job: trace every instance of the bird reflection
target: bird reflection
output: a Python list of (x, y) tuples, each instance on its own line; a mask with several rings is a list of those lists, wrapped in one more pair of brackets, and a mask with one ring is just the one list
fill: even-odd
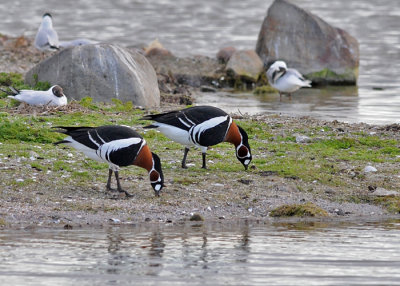
[(237, 254), (238, 256), (239, 257), (235, 260), (238, 262), (246, 263), (250, 252), (250, 244), (249, 225), (247, 221), (246, 221), (244, 225), (240, 228), (242, 229), (241, 237), (237, 246), (234, 247), (238, 250), (239, 250)]
[[(162, 241), (164, 241), (164, 236), (161, 232), (160, 230), (157, 230), (152, 232), (152, 234), (150, 238), (150, 246), (148, 254), (151, 258), (161, 258), (163, 255), (166, 244)], [(149, 266), (154, 267), (158, 267), (163, 265), (158, 262), (150, 262)]]
[(126, 256), (121, 253), (119, 253), (121, 248), (121, 245), (124, 240), (124, 239), (120, 232), (119, 233), (119, 228), (111, 228), (107, 230), (108, 248), (108, 252), (110, 255), (108, 259), (108, 263), (111, 267), (107, 269), (107, 272), (111, 274), (118, 274), (119, 272), (119, 266), (124, 263), (125, 257)]

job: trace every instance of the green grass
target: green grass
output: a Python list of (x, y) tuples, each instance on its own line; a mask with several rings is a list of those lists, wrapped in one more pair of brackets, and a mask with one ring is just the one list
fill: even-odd
[[(199, 150), (189, 151), (188, 162), (196, 163), (194, 167), (189, 167), (188, 171), (174, 173), (171, 179), (177, 184), (188, 186), (201, 181), (210, 170), (219, 177), (229, 179), (244, 174), (252, 175), (254, 181), (262, 171), (271, 171), (283, 178), (294, 178), (302, 184), (311, 184), (315, 181), (323, 185), (340, 188), (341, 191), (350, 193), (345, 198), (354, 201), (366, 201), (353, 193), (354, 187), (367, 189), (369, 186), (362, 186), (367, 177), (361, 171), (367, 164), (376, 163), (398, 164), (400, 152), (399, 143), (395, 140), (386, 136), (370, 135), (364, 132), (348, 132), (344, 134), (329, 126), (307, 126), (288, 128), (285, 121), (271, 123), (249, 119), (241, 119), (236, 121), (248, 134), (253, 156), (252, 168), (244, 173), (244, 167), (236, 158), (233, 146), (227, 143), (218, 144), (207, 151), (207, 159), (214, 162), (208, 164), (209, 170), (201, 170), (201, 154)], [(85, 158), (75, 150), (60, 145), (56, 146), (52, 145), (66, 136), (53, 131), (55, 126), (97, 126), (111, 124), (116, 124), (133, 126), (146, 140), (152, 151), (160, 156), (164, 169), (173, 173), (179, 168), (183, 153), (183, 146), (173, 142), (157, 131), (141, 128), (151, 122), (139, 119), (148, 112), (135, 108), (132, 104), (114, 100), (110, 104), (94, 103), (90, 97), (78, 101), (76, 110), (68, 111), (59, 110), (39, 116), (28, 114), (11, 113), (7, 98), (0, 101), (0, 153), (11, 158), (25, 158), (30, 169), (65, 173), (69, 176), (61, 184), (69, 180), (92, 181), (97, 175), (102, 183), (106, 181), (108, 166)], [(13, 85), (20, 89), (23, 85), (22, 77), (16, 74), (0, 74), (0, 83)], [(342, 179), (346, 174), (341, 173), (340, 164), (354, 165), (354, 183), (349, 183)], [(295, 133), (306, 135), (311, 138), (311, 142), (306, 144), (297, 144)], [(393, 209), (397, 202), (384, 203), (376, 200), (372, 202)], [(32, 150), (45, 160), (30, 161)], [(132, 167), (128, 173), (145, 176), (143, 171)], [(398, 186), (390, 181), (384, 182), (386, 188), (394, 189)], [(398, 171), (394, 168), (386, 176), (396, 175)], [(307, 185), (299, 188), (308, 191), (314, 189)], [(28, 180), (20, 183), (24, 185), (33, 183)], [(67, 153), (73, 153), (73, 158), (68, 158)]]
[(385, 196), (381, 197), (378, 197), (373, 200), (373, 203), (380, 205), (381, 205), (386, 208), (389, 212), (397, 214), (400, 214), (400, 197), (396, 196)]
[[(50, 83), (46, 82), (35, 81), (37, 82), (34, 86), (30, 86), (25, 84), (24, 81), (22, 74), (16, 73), (10, 73), (0, 72), (0, 86), (5, 86), (3, 87), (11, 86), (17, 89), (24, 89), (43, 90), (47, 90), (51, 87)], [(0, 92), (0, 98), (6, 97), (8, 95), (7, 94), (1, 91)]]

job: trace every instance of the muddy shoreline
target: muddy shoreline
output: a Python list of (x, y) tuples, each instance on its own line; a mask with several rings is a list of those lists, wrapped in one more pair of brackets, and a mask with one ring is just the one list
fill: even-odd
[[(237, 221), (242, 220), (268, 222), (282, 221), (295, 222), (300, 220), (315, 221), (383, 220), (400, 217), (383, 206), (372, 202), (378, 196), (374, 193), (376, 189), (387, 191), (383, 196), (396, 195), (400, 185), (400, 180), (396, 164), (383, 162), (371, 163), (379, 171), (360, 174), (366, 165), (336, 158), (326, 158), (328, 163), (335, 165), (337, 180), (343, 180), (343, 185), (328, 185), (317, 180), (311, 182), (292, 176), (283, 176), (273, 171), (265, 171), (258, 163), (254, 163), (249, 173), (239, 169), (227, 172), (220, 171), (215, 165), (225, 163), (224, 155), (231, 153), (216, 146), (211, 149), (215, 156), (209, 158), (210, 170), (200, 170), (200, 156), (197, 150), (191, 151), (188, 170), (179, 169), (179, 162), (183, 153), (181, 148), (158, 147), (167, 165), (165, 172), (167, 187), (160, 198), (155, 197), (148, 183), (147, 175), (137, 170), (121, 170), (122, 183), (135, 197), (126, 198), (104, 192), (106, 176), (104, 169), (92, 170), (79, 153), (69, 149), (54, 149), (45, 144), (23, 145), (28, 155), (24, 157), (19, 156), (17, 151), (6, 150), (9, 144), (1, 142), (0, 147), (0, 227), (5, 228), (63, 227), (67, 229), (78, 227), (148, 223), (180, 223), (189, 221), (193, 214), (200, 214), (204, 221)], [(235, 120), (244, 120), (248, 124), (273, 126), (270, 139), (259, 139), (256, 134), (253, 139), (259, 145), (265, 143), (266, 147), (257, 147), (254, 156), (274, 160), (275, 151), (269, 145), (284, 137), (300, 134), (316, 134), (314, 142), (345, 134), (358, 139), (359, 134), (371, 134), (399, 142), (398, 126), (377, 126), (365, 124), (349, 124), (335, 121), (331, 122), (305, 117), (298, 118), (275, 115), (250, 116), (234, 114)], [(0, 50), (0, 71), (23, 73), (40, 61), (41, 54), (34, 50), (29, 39), (2, 36)], [(285, 204), (299, 204), (311, 202), (329, 213), (328, 217), (272, 218), (270, 214), (271, 210)], [(70, 175), (65, 170), (56, 172), (52, 169), (53, 157), (62, 157), (67, 153), (70, 160), (87, 173), (87, 177), (63, 178)], [(163, 102), (160, 111), (184, 107), (175, 103)], [(19, 109), (3, 110), (8, 116), (27, 115)], [(46, 169), (32, 168), (32, 161), (40, 162)], [(293, 155), (291, 150), (284, 156), (303, 156), (301, 152)], [(328, 135), (321, 127), (332, 130)], [(31, 183), (24, 185), (18, 183), (27, 180)], [(310, 164), (317, 164), (311, 155)], [(140, 134), (145, 131), (138, 126)], [(299, 142), (285, 144), (308, 144)], [(62, 177), (61, 183), (54, 183)]]

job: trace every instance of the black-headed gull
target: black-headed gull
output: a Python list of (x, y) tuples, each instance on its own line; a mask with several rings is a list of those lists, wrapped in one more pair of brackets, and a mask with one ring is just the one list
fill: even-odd
[(54, 29), (52, 23), (52, 17), (50, 13), (45, 13), (43, 16), (42, 21), (35, 38), (35, 47), (39, 50), (43, 52), (47, 50), (52, 50), (52, 51), (60, 49), (59, 48), (59, 42), (57, 33)]
[(10, 87), (11, 92), (6, 90), (0, 89), (9, 95), (8, 97), (16, 100), (22, 102), (24, 102), (31, 105), (40, 106), (46, 105), (55, 107), (67, 105), (67, 98), (63, 92), (63, 89), (57, 85), (53, 85), (50, 89), (46, 91), (28, 90), (22, 89), (24, 90), (18, 90), (12, 87)]
[(290, 96), (294, 92), (302, 87), (311, 87), (311, 81), (305, 79), (296, 69), (288, 68), (284, 61), (276, 61), (271, 65), (267, 71), (267, 78), (270, 85), (278, 90), (280, 95), (284, 94), (288, 94)]

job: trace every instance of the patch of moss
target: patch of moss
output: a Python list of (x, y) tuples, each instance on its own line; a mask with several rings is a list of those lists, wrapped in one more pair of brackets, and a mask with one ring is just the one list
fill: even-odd
[(199, 183), (197, 182), (199, 181), (191, 177), (174, 177), (173, 182), (174, 180), (174, 184), (180, 185), (184, 185), (186, 186), (195, 184)]
[(7, 225), (6, 221), (2, 218), (0, 218), (0, 227), (3, 227)]
[(114, 108), (116, 111), (125, 112), (131, 111), (133, 108), (133, 103), (130, 101), (128, 101), (124, 103), (120, 100), (115, 98), (112, 98), (111, 100), (114, 104), (115, 105)]
[(93, 110), (99, 110), (99, 107), (97, 105), (93, 103), (93, 99), (90, 97), (86, 97), (82, 98), (79, 102), (80, 105), (86, 108)]
[(283, 205), (275, 209), (270, 212), (270, 216), (275, 217), (290, 217), (294, 216), (301, 217), (315, 217), (328, 216), (328, 213), (323, 209), (310, 202), (306, 202), (308, 203), (303, 204)]
[[(1, 72), (0, 75), (0, 86), (11, 86), (17, 89), (25, 89), (44, 90), (48, 90), (51, 86), (52, 85), (48, 82), (41, 82), (37, 80), (34, 82), (36, 82), (34, 86), (32, 87), (24, 83), (23, 75), (19, 73), (9, 73)], [(1, 96), (0, 97), (6, 97), (7, 95), (6, 93), (2, 92), (0, 92)]]
[(315, 84), (337, 83), (353, 85), (356, 83), (358, 75), (358, 68), (350, 69), (346, 69), (343, 73), (339, 74), (327, 68), (326, 68), (319, 71), (307, 74), (305, 77), (311, 80)]
[(262, 85), (264, 86), (259, 86), (254, 89), (253, 92), (256, 95), (260, 95), (273, 93), (277, 93), (277, 90), (269, 85)]
[(374, 203), (382, 206), (388, 210), (389, 212), (399, 214), (400, 212), (400, 197), (396, 196), (383, 196), (381, 197), (377, 197), (373, 199)]

